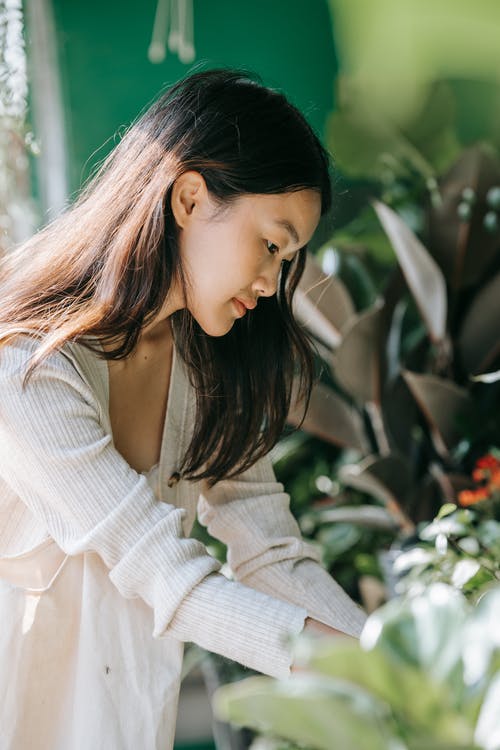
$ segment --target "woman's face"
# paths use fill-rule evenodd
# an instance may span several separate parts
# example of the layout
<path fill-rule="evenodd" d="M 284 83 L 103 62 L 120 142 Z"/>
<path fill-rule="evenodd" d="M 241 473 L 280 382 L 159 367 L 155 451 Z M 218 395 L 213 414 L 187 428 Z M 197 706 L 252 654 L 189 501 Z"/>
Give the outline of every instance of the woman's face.
<path fill-rule="evenodd" d="M 309 189 L 281 194 L 251 194 L 242 196 L 220 213 L 207 191 L 203 178 L 197 172 L 188 172 L 176 181 L 172 194 L 172 206 L 179 229 L 180 252 L 189 283 L 189 287 L 186 306 L 204 331 L 211 336 L 222 336 L 231 329 L 236 319 L 248 313 L 246 308 L 254 307 L 259 296 L 275 295 L 282 260 L 292 260 L 299 249 L 309 242 L 319 222 L 321 205 L 319 192 Z"/>

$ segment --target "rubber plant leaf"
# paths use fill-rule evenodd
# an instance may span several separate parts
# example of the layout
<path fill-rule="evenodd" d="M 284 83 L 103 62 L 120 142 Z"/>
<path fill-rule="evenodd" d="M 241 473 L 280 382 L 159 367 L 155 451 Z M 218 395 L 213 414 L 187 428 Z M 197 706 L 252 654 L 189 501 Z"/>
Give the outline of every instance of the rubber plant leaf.
<path fill-rule="evenodd" d="M 436 449 L 441 456 L 448 458 L 449 450 L 457 444 L 461 438 L 461 432 L 458 419 L 466 415 L 472 407 L 472 402 L 467 391 L 452 381 L 436 376 L 428 374 L 418 374 L 407 370 L 402 372 L 403 377 L 422 412 L 428 424 L 432 440 Z"/>
<path fill-rule="evenodd" d="M 374 201 L 374 207 L 381 222 L 391 242 L 408 285 L 411 291 L 431 339 L 435 343 L 443 342 L 446 335 L 447 295 L 445 279 L 439 267 L 430 254 L 417 237 L 396 212 L 382 202 Z"/>
<path fill-rule="evenodd" d="M 364 454 L 369 448 L 369 444 L 365 434 L 362 419 L 355 409 L 351 406 L 328 386 L 322 383 L 316 383 L 313 388 L 307 413 L 301 427 L 306 432 L 328 442 L 338 446 L 352 448 Z M 297 427 L 303 415 L 303 408 L 294 401 L 286 421 Z"/>

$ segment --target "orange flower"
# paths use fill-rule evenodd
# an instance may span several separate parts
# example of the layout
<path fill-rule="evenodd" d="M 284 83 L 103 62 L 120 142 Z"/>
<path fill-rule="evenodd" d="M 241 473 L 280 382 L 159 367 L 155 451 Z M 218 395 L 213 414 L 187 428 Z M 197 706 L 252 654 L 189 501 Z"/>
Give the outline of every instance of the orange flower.
<path fill-rule="evenodd" d="M 465 490 L 458 493 L 458 502 L 462 507 L 466 507 L 474 504 L 483 500 L 488 499 L 489 495 L 488 488 L 484 487 L 481 487 L 475 490 Z"/>
<path fill-rule="evenodd" d="M 491 453 L 487 453 L 476 461 L 472 476 L 474 482 L 478 485 L 476 489 L 470 490 L 465 490 L 458 493 L 458 502 L 461 506 L 466 507 L 487 499 L 492 498 L 500 488 L 500 459 Z"/>
<path fill-rule="evenodd" d="M 495 489 L 500 489 L 500 469 L 497 469 L 492 472 L 490 479 L 490 488 Z"/>
<path fill-rule="evenodd" d="M 480 483 L 490 479 L 492 472 L 496 472 L 500 467 L 500 461 L 493 455 L 489 453 L 481 457 L 476 461 L 474 469 L 472 473 L 472 477 L 475 482 Z"/>
<path fill-rule="evenodd" d="M 481 468 L 475 468 L 472 473 L 472 476 L 473 480 L 477 483 L 479 483 L 488 477 L 489 471 Z"/>
<path fill-rule="evenodd" d="M 476 469 L 482 469 L 493 470 L 500 467 L 500 460 L 493 455 L 489 453 L 481 457 L 477 460 L 475 465 Z"/>

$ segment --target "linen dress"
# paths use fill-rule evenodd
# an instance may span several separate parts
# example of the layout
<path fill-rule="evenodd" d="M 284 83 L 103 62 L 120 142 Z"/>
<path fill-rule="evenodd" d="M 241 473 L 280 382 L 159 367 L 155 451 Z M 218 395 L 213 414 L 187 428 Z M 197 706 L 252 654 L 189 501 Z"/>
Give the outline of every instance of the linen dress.
<path fill-rule="evenodd" d="M 0 350 L 0 750 L 172 750 L 184 645 L 188 640 L 264 673 L 283 678 L 290 674 L 290 635 L 301 632 L 307 614 L 348 633 L 358 636 L 364 621 L 364 615 L 320 565 L 318 549 L 304 541 L 289 509 L 289 497 L 275 478 L 268 457 L 235 479 L 222 481 L 209 489 L 205 482 L 177 481 L 176 470 L 192 432 L 194 395 L 182 362 L 174 352 L 159 465 L 142 475 L 134 471 L 114 448 L 109 415 L 108 364 L 79 344 L 69 344 L 48 359 L 23 389 L 23 369 L 37 342 L 25 334 Z M 228 558 L 235 580 L 229 580 L 201 543 L 189 537 L 196 514 L 202 523 L 228 546 Z"/>

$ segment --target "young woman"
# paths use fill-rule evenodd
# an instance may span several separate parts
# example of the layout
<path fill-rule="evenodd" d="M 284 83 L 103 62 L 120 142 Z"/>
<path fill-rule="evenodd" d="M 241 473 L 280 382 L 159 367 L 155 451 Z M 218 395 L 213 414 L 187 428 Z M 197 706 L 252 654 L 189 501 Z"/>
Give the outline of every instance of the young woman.
<path fill-rule="evenodd" d="M 184 642 L 190 641 L 269 675 L 284 677 L 291 671 L 289 636 L 307 629 L 358 636 L 364 616 L 320 565 L 317 549 L 302 540 L 282 486 L 276 482 L 268 456 L 283 428 L 290 404 L 292 377 L 298 371 L 306 404 L 313 374 L 309 343 L 291 315 L 291 300 L 303 269 L 306 247 L 330 199 L 327 155 L 303 117 L 283 96 L 236 71 L 216 70 L 195 73 L 168 90 L 129 130 L 70 209 L 3 260 L 0 275 L 0 721 L 2 750 L 138 750 L 172 748 Z M 219 573 L 220 565 L 190 533 L 196 515 L 226 545 L 234 581 Z"/>

